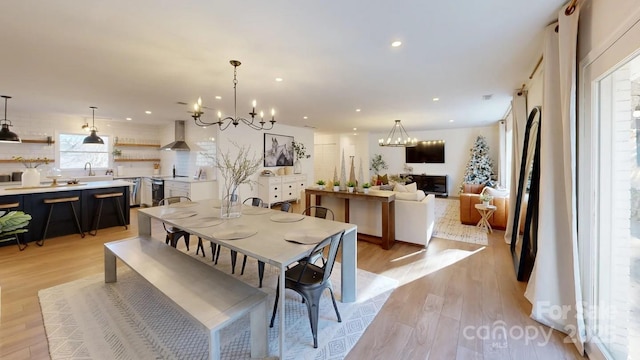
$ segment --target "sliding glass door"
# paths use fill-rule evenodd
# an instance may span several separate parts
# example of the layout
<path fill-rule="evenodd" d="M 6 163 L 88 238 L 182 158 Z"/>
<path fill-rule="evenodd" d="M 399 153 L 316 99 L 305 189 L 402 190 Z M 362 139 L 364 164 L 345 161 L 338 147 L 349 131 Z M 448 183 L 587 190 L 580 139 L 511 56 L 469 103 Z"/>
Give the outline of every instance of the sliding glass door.
<path fill-rule="evenodd" d="M 592 358 L 623 359 L 640 359 L 640 136 L 640 25 L 636 25 L 593 62 L 583 69 L 583 113 L 578 127 L 580 135 L 579 140 L 579 239 L 581 250 L 581 266 L 583 278 L 588 340 L 587 348 Z"/>

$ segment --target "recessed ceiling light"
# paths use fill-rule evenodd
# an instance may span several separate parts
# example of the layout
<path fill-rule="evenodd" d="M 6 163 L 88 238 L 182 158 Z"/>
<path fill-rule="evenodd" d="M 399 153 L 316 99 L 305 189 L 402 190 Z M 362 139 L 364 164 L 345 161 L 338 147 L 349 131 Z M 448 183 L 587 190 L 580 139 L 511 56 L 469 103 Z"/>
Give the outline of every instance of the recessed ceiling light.
<path fill-rule="evenodd" d="M 308 117 L 306 116 L 304 116 L 303 119 L 308 119 Z"/>
<path fill-rule="evenodd" d="M 362 110 L 358 108 L 359 109 L 354 110 L 357 112 L 360 112 Z"/>
<path fill-rule="evenodd" d="M 152 112 L 148 110 L 144 112 L 147 114 L 152 114 Z"/>
<path fill-rule="evenodd" d="M 220 96 L 215 96 L 216 101 L 217 100 L 221 100 L 223 98 Z"/>
<path fill-rule="evenodd" d="M 275 79 L 276 82 L 282 82 L 283 80 L 283 78 L 277 77 Z"/>
<path fill-rule="evenodd" d="M 353 130 L 354 131 L 356 131 L 358 129 L 354 127 Z"/>
<path fill-rule="evenodd" d="M 402 45 L 402 42 L 400 41 L 393 41 L 391 44 L 392 47 L 398 47 Z"/>
<path fill-rule="evenodd" d="M 357 136 L 357 133 L 353 133 L 354 136 Z"/>
<path fill-rule="evenodd" d="M 452 119 L 449 120 L 450 124 L 451 123 L 455 121 Z"/>
<path fill-rule="evenodd" d="M 131 121 L 133 119 L 131 117 L 127 117 L 126 119 L 127 121 Z"/>
<path fill-rule="evenodd" d="M 439 101 L 440 99 L 438 97 L 434 97 L 432 100 L 435 102 Z"/>

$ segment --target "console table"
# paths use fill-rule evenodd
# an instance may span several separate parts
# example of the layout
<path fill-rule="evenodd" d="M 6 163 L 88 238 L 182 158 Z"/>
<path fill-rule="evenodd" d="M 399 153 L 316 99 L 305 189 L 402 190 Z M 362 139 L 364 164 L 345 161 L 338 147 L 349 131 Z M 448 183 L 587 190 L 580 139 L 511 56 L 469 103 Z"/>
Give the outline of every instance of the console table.
<path fill-rule="evenodd" d="M 351 193 L 344 191 L 337 191 L 313 189 L 307 188 L 305 191 L 305 203 L 307 207 L 314 205 L 321 206 L 321 198 L 324 196 L 344 199 L 344 222 L 349 223 L 349 200 L 373 201 L 380 202 L 381 204 L 382 235 L 379 241 L 373 241 L 380 244 L 383 249 L 387 250 L 391 248 L 395 241 L 395 194 L 377 194 Z M 358 239 L 368 241 L 378 237 L 368 236 L 364 237 L 358 234 Z M 315 204 L 311 203 L 311 195 L 315 195 Z M 306 215 L 310 215 L 308 210 Z"/>

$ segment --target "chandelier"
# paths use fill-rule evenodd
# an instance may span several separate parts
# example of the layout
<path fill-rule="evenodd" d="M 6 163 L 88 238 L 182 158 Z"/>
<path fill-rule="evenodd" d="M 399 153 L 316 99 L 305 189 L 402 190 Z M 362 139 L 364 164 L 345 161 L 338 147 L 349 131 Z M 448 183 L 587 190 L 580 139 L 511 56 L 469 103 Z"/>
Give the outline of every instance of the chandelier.
<path fill-rule="evenodd" d="M 417 145 L 417 139 L 415 138 L 411 139 L 411 138 L 406 131 L 402 125 L 400 120 L 395 120 L 395 123 L 388 135 L 386 139 L 380 138 L 378 141 L 379 146 L 398 147 L 413 147 Z"/>
<path fill-rule="evenodd" d="M 233 81 L 234 87 L 234 117 L 229 116 L 222 118 L 222 113 L 218 111 L 218 121 L 213 122 L 209 122 L 202 120 L 202 116 L 204 113 L 201 98 L 198 98 L 197 104 L 194 104 L 193 118 L 196 125 L 204 127 L 217 124 L 221 130 L 224 130 L 232 124 L 236 127 L 241 123 L 243 123 L 251 128 L 255 130 L 271 130 L 276 121 L 275 120 L 275 110 L 271 109 L 271 120 L 267 120 L 270 124 L 269 128 L 264 125 L 268 122 L 264 120 L 264 113 L 260 111 L 260 121 L 255 123 L 257 113 L 256 112 L 256 102 L 254 99 L 252 105 L 252 111 L 248 114 L 252 117 L 250 120 L 237 116 L 237 74 L 237 67 L 241 65 L 241 62 L 237 60 L 231 60 L 230 63 L 234 68 L 234 77 Z"/>

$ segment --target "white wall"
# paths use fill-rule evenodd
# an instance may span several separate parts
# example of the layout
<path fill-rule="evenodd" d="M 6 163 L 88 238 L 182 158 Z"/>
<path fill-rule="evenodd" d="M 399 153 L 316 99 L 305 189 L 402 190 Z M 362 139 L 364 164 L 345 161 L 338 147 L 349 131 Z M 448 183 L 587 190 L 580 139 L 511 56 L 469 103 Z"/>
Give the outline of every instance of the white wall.
<path fill-rule="evenodd" d="M 582 60 L 592 51 L 601 51 L 602 47 L 606 47 L 611 38 L 616 36 L 616 33 L 623 28 L 627 27 L 627 21 L 636 18 L 639 9 L 637 0 L 591 0 L 583 2 L 584 6 L 581 8 L 578 37 L 578 61 Z"/>
<path fill-rule="evenodd" d="M 302 169 L 302 173 L 307 175 L 308 182 L 312 183 L 314 176 L 314 138 L 313 129 L 309 128 L 290 126 L 276 123 L 273 129 L 268 131 L 259 131 L 253 130 L 244 125 L 238 125 L 237 129 L 232 126 L 225 130 L 219 132 L 217 139 L 217 152 L 224 152 L 229 151 L 232 156 L 236 153 L 233 143 L 242 146 L 250 146 L 251 151 L 255 151 L 257 156 L 262 156 L 264 148 L 264 133 L 293 136 L 295 141 L 304 144 L 311 158 L 307 159 L 301 159 Z M 255 184 L 252 189 L 247 185 L 242 185 L 240 191 L 240 195 L 243 199 L 252 196 L 258 196 L 258 189 Z M 220 185 L 220 191 L 222 191 L 224 179 L 218 175 L 218 181 Z M 264 169 L 262 167 L 252 178 L 256 182 L 260 172 Z M 277 168 L 268 168 L 268 169 L 276 172 Z"/>
<path fill-rule="evenodd" d="M 445 140 L 445 164 L 409 164 L 413 169 L 413 174 L 448 175 L 447 189 L 450 196 L 457 196 L 459 186 L 462 181 L 470 155 L 469 151 L 473 146 L 478 135 L 485 136 L 490 149 L 490 156 L 493 161 L 495 174 L 497 174 L 499 157 L 499 133 L 498 122 L 494 126 L 440 130 L 418 131 L 413 131 L 409 134 L 419 140 Z M 381 154 L 389 166 L 387 173 L 392 174 L 404 173 L 405 155 L 405 148 L 383 147 L 378 146 L 378 138 L 384 137 L 386 134 L 372 134 L 369 137 L 368 151 L 370 155 Z M 372 170 L 369 176 L 373 175 Z"/>

